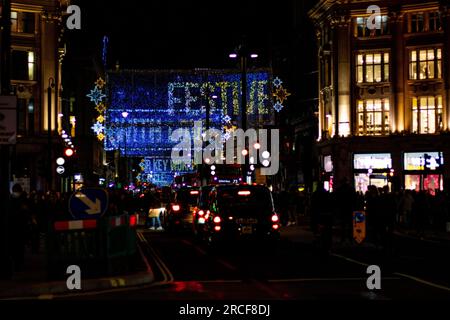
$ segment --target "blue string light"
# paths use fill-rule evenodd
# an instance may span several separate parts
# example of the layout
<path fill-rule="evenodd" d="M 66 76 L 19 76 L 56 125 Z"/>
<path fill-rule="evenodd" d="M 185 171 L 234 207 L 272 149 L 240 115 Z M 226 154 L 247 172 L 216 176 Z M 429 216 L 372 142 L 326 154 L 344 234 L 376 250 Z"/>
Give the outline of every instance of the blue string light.
<path fill-rule="evenodd" d="M 126 148 L 127 157 L 144 157 L 148 159 L 169 159 L 173 148 L 179 142 L 170 140 L 171 133 L 177 129 L 188 129 L 193 134 L 194 121 L 202 121 L 204 127 L 206 116 L 206 98 L 210 106 L 210 127 L 224 131 L 224 126 L 240 123 L 240 94 L 241 90 L 239 73 L 209 70 L 196 72 L 129 71 L 113 72 L 108 74 L 107 83 L 108 107 L 105 114 L 104 132 L 106 137 L 104 141 L 105 151 L 120 150 L 123 155 Z M 259 127 L 266 124 L 273 124 L 273 107 L 270 99 L 273 85 L 270 73 L 266 71 L 248 73 L 248 126 Z M 152 173 L 153 183 L 167 184 L 171 183 L 175 172 L 181 174 L 194 170 L 192 165 L 190 168 L 166 168 Z M 139 178 L 144 179 L 149 174 L 144 171 Z M 129 114 L 125 119 L 121 114 L 125 111 Z"/>

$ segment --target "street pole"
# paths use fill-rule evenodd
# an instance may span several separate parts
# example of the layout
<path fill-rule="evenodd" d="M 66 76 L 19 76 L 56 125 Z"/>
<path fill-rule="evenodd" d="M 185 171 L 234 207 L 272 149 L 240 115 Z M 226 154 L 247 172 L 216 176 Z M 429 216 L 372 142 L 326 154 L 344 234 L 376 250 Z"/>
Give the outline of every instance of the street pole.
<path fill-rule="evenodd" d="M 8 215 L 10 215 L 9 190 L 9 183 L 11 175 L 10 169 L 11 149 L 9 145 L 2 145 L 0 148 L 1 153 L 0 162 L 0 224 L 0 231 L 1 235 L 0 240 L 0 255 L 2 263 L 0 265 L 0 279 L 6 279 L 12 277 L 12 265 L 11 258 L 9 254 L 9 247 L 8 226 L 9 222 Z M 11 54 L 10 50 L 11 44 L 11 0 L 2 0 L 1 42 L 0 55 L 1 59 L 0 63 L 1 67 L 1 95 L 11 95 L 10 70 L 10 58 Z"/>
<path fill-rule="evenodd" d="M 244 43 L 240 48 L 239 52 L 241 64 L 241 92 L 242 90 L 241 97 L 241 126 L 244 133 L 247 129 L 247 51 Z M 247 182 L 247 169 L 248 153 L 244 158 L 244 163 L 242 166 L 242 178 L 243 182 Z M 244 143 L 244 148 L 246 148 L 245 145 L 245 140 Z M 249 148 L 250 150 L 250 145 Z"/>
<path fill-rule="evenodd" d="M 48 137 L 47 146 L 47 184 L 48 190 L 49 192 L 52 188 L 52 88 L 55 84 L 54 85 L 54 80 L 53 78 L 49 78 L 49 85 L 47 89 L 47 118 L 48 126 L 47 139 Z"/>

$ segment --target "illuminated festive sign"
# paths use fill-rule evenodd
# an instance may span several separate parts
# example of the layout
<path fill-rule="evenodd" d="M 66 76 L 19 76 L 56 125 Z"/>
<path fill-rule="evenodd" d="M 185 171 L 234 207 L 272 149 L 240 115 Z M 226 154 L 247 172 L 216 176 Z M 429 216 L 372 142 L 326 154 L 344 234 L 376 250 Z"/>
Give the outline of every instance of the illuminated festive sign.
<path fill-rule="evenodd" d="M 185 129 L 192 131 L 195 121 L 202 121 L 205 127 L 207 107 L 209 103 L 210 128 L 220 129 L 224 134 L 224 139 L 230 136 L 232 132 L 241 122 L 241 73 L 218 70 L 197 70 L 195 71 L 121 71 L 108 73 L 106 83 L 107 107 L 103 118 L 98 119 L 93 129 L 104 133 L 104 145 L 106 151 L 118 150 L 130 157 L 142 157 L 169 161 L 172 149 L 178 143 L 169 139 L 174 130 Z M 248 126 L 256 128 L 274 124 L 274 112 L 272 98 L 273 83 L 270 72 L 264 71 L 249 72 L 247 76 L 247 102 Z M 153 183 L 158 180 L 170 185 L 176 172 L 190 172 L 194 168 L 185 168 L 181 171 L 166 165 L 151 174 L 147 172 L 140 174 L 145 179 L 152 175 Z M 103 109 L 101 102 L 96 107 Z M 152 163 L 153 169 L 159 162 Z M 123 117 L 125 111 L 127 116 Z"/>

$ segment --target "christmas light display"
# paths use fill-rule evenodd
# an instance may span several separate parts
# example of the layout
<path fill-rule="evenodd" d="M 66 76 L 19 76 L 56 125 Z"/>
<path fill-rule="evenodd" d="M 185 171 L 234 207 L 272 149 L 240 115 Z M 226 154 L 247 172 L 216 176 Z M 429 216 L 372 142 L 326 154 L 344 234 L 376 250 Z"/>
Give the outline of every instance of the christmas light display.
<path fill-rule="evenodd" d="M 164 163 L 164 165 L 153 167 L 152 173 L 145 171 L 140 174 L 139 178 L 142 182 L 152 175 L 152 184 L 171 184 L 175 172 L 179 174 L 191 172 L 195 167 L 177 168 L 167 165 L 173 148 L 179 141 L 171 141 L 171 134 L 178 129 L 187 129 L 192 133 L 195 121 L 202 121 L 205 127 L 206 113 L 206 103 L 210 108 L 209 120 L 211 128 L 219 129 L 224 132 L 224 139 L 228 139 L 233 131 L 232 127 L 240 122 L 240 109 L 241 77 L 240 73 L 217 70 L 203 70 L 199 71 L 121 71 L 108 73 L 106 91 L 108 98 L 108 106 L 104 116 L 105 151 L 119 150 L 128 157 L 143 157 L 152 163 Z M 272 82 L 270 73 L 266 70 L 248 73 L 248 125 L 255 128 L 265 125 L 273 124 L 273 109 L 270 97 L 272 96 Z M 96 129 L 100 129 L 102 122 L 97 119 Z M 123 112 L 129 113 L 127 118 L 122 117 Z M 98 103 L 97 108 L 101 110 L 102 106 Z"/>
<path fill-rule="evenodd" d="M 277 88 L 281 86 L 283 82 L 279 77 L 276 77 L 273 81 L 273 85 Z"/>
<path fill-rule="evenodd" d="M 275 98 L 275 102 L 273 106 L 275 110 L 275 111 L 280 112 L 284 107 L 283 103 L 291 94 L 282 86 L 283 82 L 280 78 L 276 77 L 273 81 L 272 83 L 274 87 L 273 97 Z"/>
<path fill-rule="evenodd" d="M 103 100 L 106 96 L 98 86 L 96 85 L 94 89 L 92 90 L 91 90 L 90 94 L 87 95 L 87 97 L 89 97 L 91 102 L 94 102 L 97 106 L 100 102 L 104 101 Z"/>

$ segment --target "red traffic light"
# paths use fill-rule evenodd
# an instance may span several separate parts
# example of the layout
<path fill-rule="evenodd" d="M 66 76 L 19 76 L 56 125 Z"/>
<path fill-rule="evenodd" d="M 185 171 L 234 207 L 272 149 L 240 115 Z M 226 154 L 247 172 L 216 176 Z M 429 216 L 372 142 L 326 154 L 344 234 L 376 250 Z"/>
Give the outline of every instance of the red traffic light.
<path fill-rule="evenodd" d="M 67 157 L 71 157 L 74 153 L 73 149 L 69 148 L 66 148 L 64 152 L 64 153 Z"/>

